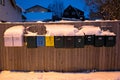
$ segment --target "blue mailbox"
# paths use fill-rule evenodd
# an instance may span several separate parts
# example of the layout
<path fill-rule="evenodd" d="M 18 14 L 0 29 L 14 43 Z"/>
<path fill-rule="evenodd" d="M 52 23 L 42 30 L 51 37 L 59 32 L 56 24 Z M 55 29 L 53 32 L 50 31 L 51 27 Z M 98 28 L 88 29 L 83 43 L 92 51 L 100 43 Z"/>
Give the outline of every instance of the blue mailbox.
<path fill-rule="evenodd" d="M 37 36 L 37 45 L 38 47 L 43 46 L 45 46 L 45 36 Z"/>

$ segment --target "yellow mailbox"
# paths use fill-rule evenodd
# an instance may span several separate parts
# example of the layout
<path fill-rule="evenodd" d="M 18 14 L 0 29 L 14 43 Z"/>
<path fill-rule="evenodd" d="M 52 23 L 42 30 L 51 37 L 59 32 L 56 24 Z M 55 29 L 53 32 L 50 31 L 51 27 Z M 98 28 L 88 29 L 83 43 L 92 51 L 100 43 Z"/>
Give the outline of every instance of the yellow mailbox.
<path fill-rule="evenodd" d="M 54 36 L 45 36 L 46 39 L 45 40 L 46 46 L 54 46 Z"/>

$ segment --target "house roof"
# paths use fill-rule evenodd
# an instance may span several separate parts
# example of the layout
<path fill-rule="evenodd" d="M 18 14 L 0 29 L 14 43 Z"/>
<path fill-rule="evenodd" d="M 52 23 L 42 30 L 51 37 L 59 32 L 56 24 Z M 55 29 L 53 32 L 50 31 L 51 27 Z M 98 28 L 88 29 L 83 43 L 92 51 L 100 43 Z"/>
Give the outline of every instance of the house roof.
<path fill-rule="evenodd" d="M 68 18 L 74 18 L 83 20 L 84 18 L 84 12 L 70 5 L 64 10 L 63 17 Z M 72 13 L 75 12 L 74 14 Z"/>
<path fill-rule="evenodd" d="M 25 10 L 25 12 L 50 12 L 50 10 L 44 7 L 39 5 L 34 5 L 36 6 L 33 6 Z"/>
<path fill-rule="evenodd" d="M 77 11 L 82 12 L 80 13 L 84 13 L 85 12 L 81 10 L 72 6 L 73 5 L 69 5 L 65 10 L 71 7 L 72 8 Z"/>

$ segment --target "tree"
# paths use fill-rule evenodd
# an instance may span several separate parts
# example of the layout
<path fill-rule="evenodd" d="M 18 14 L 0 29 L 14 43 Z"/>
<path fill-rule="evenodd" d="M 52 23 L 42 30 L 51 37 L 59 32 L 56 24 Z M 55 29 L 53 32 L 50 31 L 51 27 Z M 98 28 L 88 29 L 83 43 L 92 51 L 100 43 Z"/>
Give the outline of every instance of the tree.
<path fill-rule="evenodd" d="M 87 5 L 90 7 L 90 18 L 93 19 L 104 19 L 107 20 L 105 19 L 113 20 L 111 19 L 116 19 L 120 20 L 120 15 L 119 17 L 120 13 L 120 0 L 85 0 Z"/>
<path fill-rule="evenodd" d="M 54 0 L 53 3 L 49 4 L 48 9 L 49 9 L 53 12 L 53 16 L 57 16 L 57 17 L 61 18 L 64 10 L 64 5 L 62 0 Z"/>

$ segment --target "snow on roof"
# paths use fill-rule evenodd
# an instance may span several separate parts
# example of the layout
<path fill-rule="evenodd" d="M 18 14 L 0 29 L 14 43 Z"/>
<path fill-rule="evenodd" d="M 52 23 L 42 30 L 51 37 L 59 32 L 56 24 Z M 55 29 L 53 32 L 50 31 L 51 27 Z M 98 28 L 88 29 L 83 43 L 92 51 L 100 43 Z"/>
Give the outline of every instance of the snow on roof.
<path fill-rule="evenodd" d="M 46 26 L 47 34 L 46 35 L 50 36 L 48 35 L 57 36 L 64 36 L 62 35 L 67 36 L 74 36 L 74 25 L 67 25 L 63 24 L 61 25 L 54 24 L 56 25 L 44 25 Z"/>
<path fill-rule="evenodd" d="M 23 27 L 25 26 L 19 25 L 15 26 L 9 28 L 4 32 L 4 36 L 9 36 L 18 35 L 22 35 L 24 31 L 25 28 Z"/>

